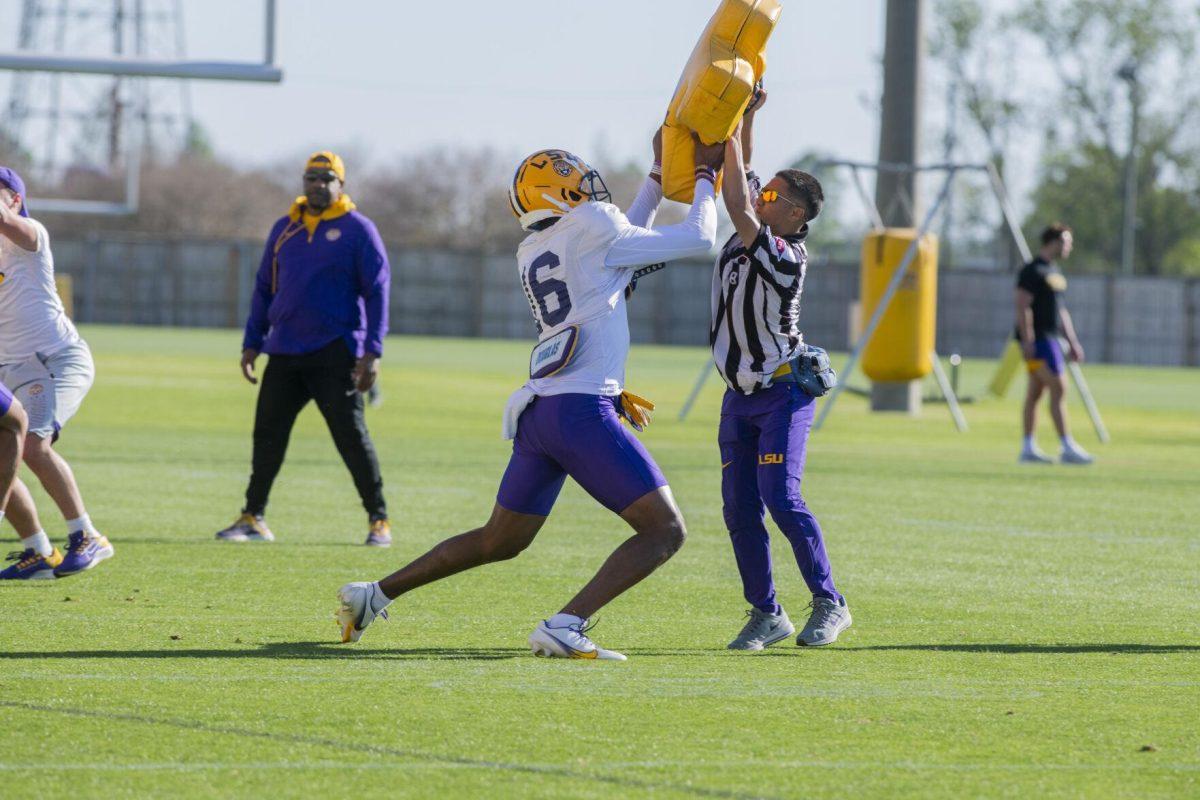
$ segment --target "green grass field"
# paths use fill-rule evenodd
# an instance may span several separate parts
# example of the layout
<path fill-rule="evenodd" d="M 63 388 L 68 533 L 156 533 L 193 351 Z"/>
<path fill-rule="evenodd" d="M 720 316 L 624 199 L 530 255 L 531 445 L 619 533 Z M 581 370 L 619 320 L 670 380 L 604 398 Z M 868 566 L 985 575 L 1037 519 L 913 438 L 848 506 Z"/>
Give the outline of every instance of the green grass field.
<path fill-rule="evenodd" d="M 1018 467 L 1018 396 L 968 405 L 971 432 L 955 434 L 943 407 L 928 406 L 922 420 L 868 414 L 863 400 L 847 396 L 811 445 L 805 495 L 824 526 L 836 574 L 856 622 L 835 647 L 809 651 L 786 644 L 752 656 L 723 650 L 743 621 L 743 601 L 721 515 L 715 431 L 720 393 L 715 376 L 686 424 L 674 418 L 705 357 L 702 350 L 636 347 L 629 382 L 661 407 L 645 440 L 668 476 L 688 522 L 690 540 L 674 561 L 602 612 L 596 640 L 631 655 L 626 664 L 535 660 L 523 642 L 537 620 L 557 610 L 626 534 L 622 524 L 570 484 L 538 541 L 521 557 L 409 594 L 355 646 L 335 645 L 334 593 L 346 580 L 379 578 L 437 541 L 485 520 L 509 449 L 499 437 L 500 410 L 528 355 L 525 343 L 392 339 L 384 364 L 385 405 L 368 416 L 381 456 L 398 542 L 389 552 L 365 549 L 366 517 L 315 409 L 303 415 L 269 509 L 276 545 L 219 545 L 211 536 L 236 516 L 247 476 L 254 391 L 237 376 L 238 333 L 89 327 L 99 371 L 96 387 L 59 446 L 76 470 L 93 518 L 115 543 L 118 555 L 92 573 L 59 581 L 0 586 L 0 797 L 22 797 L 839 797 L 1197 797 L 1200 785 L 1200 371 L 1094 367 L 1088 371 L 1114 441 L 1098 446 L 1078 405 L 1072 408 L 1078 439 L 1100 457 L 1094 469 Z M 775 538 L 780 599 L 799 617 L 808 599 L 784 539 Z M 963 389 L 979 394 L 993 364 L 967 363 Z M 57 541 L 66 538 L 57 511 L 38 494 L 44 524 Z"/>

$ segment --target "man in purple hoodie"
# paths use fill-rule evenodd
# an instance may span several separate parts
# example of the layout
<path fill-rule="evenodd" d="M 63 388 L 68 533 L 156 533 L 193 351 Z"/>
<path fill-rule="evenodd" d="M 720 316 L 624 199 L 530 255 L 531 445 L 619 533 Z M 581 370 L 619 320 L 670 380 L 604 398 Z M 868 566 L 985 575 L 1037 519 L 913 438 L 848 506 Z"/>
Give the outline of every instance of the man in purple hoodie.
<path fill-rule="evenodd" d="M 325 150 L 309 157 L 303 176 L 304 193 L 271 229 L 259 269 L 244 338 L 240 369 L 248 382 L 258 384 L 254 365 L 261 352 L 269 355 L 258 398 L 253 439 L 252 471 L 241 516 L 233 524 L 215 535 L 222 541 L 271 541 L 275 538 L 263 520 L 269 492 L 280 469 L 295 419 L 310 399 L 315 401 L 353 478 L 369 520 L 368 546 L 387 547 L 392 543 L 378 460 L 365 423 L 362 394 L 374 384 L 388 323 L 390 271 L 385 249 L 374 223 L 358 212 L 344 189 L 345 168 L 341 158 Z"/>

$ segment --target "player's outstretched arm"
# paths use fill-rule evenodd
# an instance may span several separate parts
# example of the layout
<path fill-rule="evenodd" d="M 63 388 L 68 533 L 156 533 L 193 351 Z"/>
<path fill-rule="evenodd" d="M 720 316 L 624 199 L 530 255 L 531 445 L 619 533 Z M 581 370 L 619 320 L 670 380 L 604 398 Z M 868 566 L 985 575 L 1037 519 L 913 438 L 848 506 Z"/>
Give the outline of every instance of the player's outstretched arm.
<path fill-rule="evenodd" d="M 753 127 L 756 114 L 766 103 L 767 93 L 760 80 L 756 86 L 753 97 L 747 109 L 744 113 L 741 127 L 740 138 L 743 154 L 743 163 L 748 171 L 752 162 L 753 138 Z"/>
<path fill-rule="evenodd" d="M 17 200 L 19 196 L 7 189 L 2 189 L 0 193 L 0 235 L 8 239 L 22 249 L 34 253 L 38 248 L 38 234 L 37 229 L 33 222 L 19 213 L 19 207 L 23 202 L 23 198 Z"/>
<path fill-rule="evenodd" d="M 715 175 L 724 156 L 724 144 L 705 145 L 697 140 L 695 148 L 696 177 L 693 202 L 687 218 L 680 224 L 649 229 L 631 225 L 624 229 L 608 251 L 605 261 L 607 267 L 636 267 L 684 258 L 708 255 L 716 242 L 716 210 L 714 196 Z"/>
<path fill-rule="evenodd" d="M 663 196 L 661 181 L 662 149 L 662 128 L 660 127 L 656 132 L 652 140 L 652 146 L 654 158 L 653 165 L 638 194 L 626 213 L 627 220 L 636 227 L 651 228 Z"/>
<path fill-rule="evenodd" d="M 740 122 L 734 134 L 725 144 L 723 198 L 727 211 L 740 239 L 745 246 L 749 247 L 757 238 L 761 225 L 754 208 L 750 193 L 746 161 L 742 148 L 742 138 L 744 131 L 744 122 Z"/>

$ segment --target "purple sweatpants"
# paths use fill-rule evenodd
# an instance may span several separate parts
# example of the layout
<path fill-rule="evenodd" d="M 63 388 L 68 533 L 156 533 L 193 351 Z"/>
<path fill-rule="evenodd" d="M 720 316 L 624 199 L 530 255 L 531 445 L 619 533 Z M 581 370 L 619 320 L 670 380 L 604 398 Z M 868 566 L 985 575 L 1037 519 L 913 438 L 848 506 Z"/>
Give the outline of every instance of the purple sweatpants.
<path fill-rule="evenodd" d="M 814 399 L 793 383 L 781 383 L 747 396 L 727 389 L 723 402 L 719 434 L 722 468 L 722 491 L 725 523 L 728 527 L 747 602 L 763 612 L 779 613 L 773 577 L 769 538 L 764 522 L 766 509 L 789 541 L 803 577 L 813 596 L 839 600 L 819 524 L 801 497 L 801 482 L 806 456 L 806 445 L 815 410 Z"/>
<path fill-rule="evenodd" d="M 642 444 L 621 421 L 616 411 L 616 398 L 581 394 L 563 394 L 537 398 L 520 416 L 512 455 L 498 491 L 497 503 L 504 508 L 519 513 L 548 517 L 568 474 L 594 498 L 611 511 L 619 513 L 646 494 L 668 484 L 666 479 Z"/>

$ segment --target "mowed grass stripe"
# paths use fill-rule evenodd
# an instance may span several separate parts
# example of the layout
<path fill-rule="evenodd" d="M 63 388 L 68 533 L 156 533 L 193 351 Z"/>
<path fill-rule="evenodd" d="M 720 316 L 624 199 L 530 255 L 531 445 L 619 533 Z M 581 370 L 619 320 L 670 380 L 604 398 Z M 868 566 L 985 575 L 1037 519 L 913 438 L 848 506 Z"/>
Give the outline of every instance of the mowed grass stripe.
<path fill-rule="evenodd" d="M 901 796 L 1186 797 L 1199 792 L 1200 623 L 1197 587 L 1200 372 L 1101 366 L 1087 371 L 1115 441 L 1097 446 L 1080 407 L 1071 406 L 1077 437 L 1101 458 L 1094 470 L 1018 467 L 1018 390 L 1002 402 L 981 397 L 992 363 L 967 362 L 962 378 L 971 432 L 955 434 L 943 406 L 929 405 L 920 420 L 868 414 L 859 398 L 846 397 L 811 444 L 804 494 L 825 527 L 836 576 L 853 607 L 856 623 L 836 647 L 815 651 L 782 645 L 752 657 L 722 650 L 741 623 L 743 603 L 721 514 L 715 435 L 720 389 L 714 377 L 686 423 L 674 418 L 706 358 L 702 349 L 634 347 L 628 383 L 661 405 L 644 439 L 666 473 L 689 522 L 689 543 L 659 573 L 602 612 L 597 640 L 632 655 L 621 665 L 544 662 L 525 655 L 524 638 L 539 618 L 557 609 L 626 534 L 623 524 L 570 484 L 540 538 L 524 555 L 400 598 L 390 623 L 378 625 L 353 649 L 333 644 L 332 595 L 344 580 L 377 578 L 446 536 L 479 525 L 489 512 L 510 447 L 499 438 L 499 414 L 528 357 L 524 342 L 389 339 L 383 371 L 385 405 L 367 414 L 380 454 L 398 542 L 389 552 L 364 549 L 365 516 L 316 410 L 301 415 L 268 514 L 280 542 L 267 547 L 224 547 L 210 538 L 237 513 L 248 470 L 255 390 L 237 375 L 237 332 L 86 328 L 99 364 L 97 386 L 59 445 L 78 473 L 92 515 L 118 546 L 117 557 L 91 574 L 42 586 L 0 586 L 0 701 L 202 725 L 208 732 L 0 707 L 6 797 L 297 796 L 388 792 L 392 796 L 592 797 L 599 790 L 626 796 Z M 807 600 L 785 540 L 773 535 L 780 598 L 796 618 Z M 435 768 L 392 754 L 348 751 L 343 772 L 329 751 L 303 738 L 443 757 Z M 50 502 L 38 491 L 43 520 L 55 540 L 65 538 Z M 550 774 L 453 765 L 460 761 L 558 770 Z M 33 746 L 52 762 L 16 768 Z M 279 734 L 281 741 L 241 737 L 235 730 Z M 600 790 L 595 774 L 627 782 Z M 1043 447 L 1053 444 L 1044 418 Z"/>

